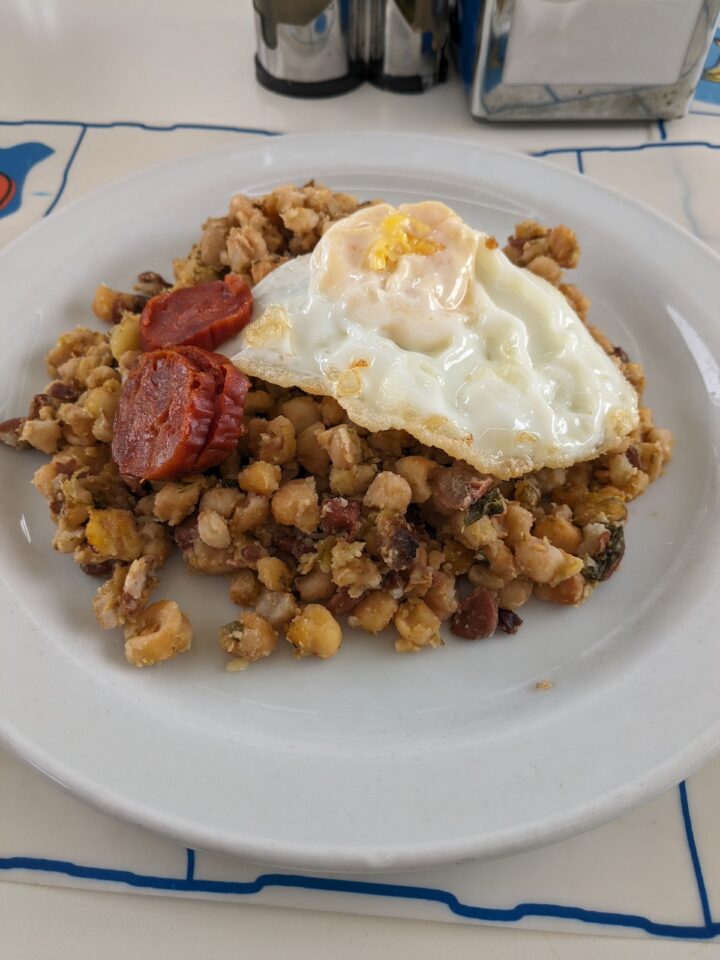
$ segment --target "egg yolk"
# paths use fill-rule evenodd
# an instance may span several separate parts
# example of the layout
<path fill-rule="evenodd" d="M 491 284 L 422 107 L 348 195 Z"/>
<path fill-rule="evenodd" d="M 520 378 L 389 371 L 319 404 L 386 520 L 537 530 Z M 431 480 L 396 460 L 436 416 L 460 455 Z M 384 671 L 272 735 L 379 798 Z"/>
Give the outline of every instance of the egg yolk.
<path fill-rule="evenodd" d="M 430 255 L 442 249 L 442 245 L 424 237 L 431 230 L 428 225 L 401 212 L 396 212 L 385 217 L 380 225 L 379 234 L 366 251 L 365 266 L 372 271 L 394 271 L 400 258 L 408 254 Z"/>

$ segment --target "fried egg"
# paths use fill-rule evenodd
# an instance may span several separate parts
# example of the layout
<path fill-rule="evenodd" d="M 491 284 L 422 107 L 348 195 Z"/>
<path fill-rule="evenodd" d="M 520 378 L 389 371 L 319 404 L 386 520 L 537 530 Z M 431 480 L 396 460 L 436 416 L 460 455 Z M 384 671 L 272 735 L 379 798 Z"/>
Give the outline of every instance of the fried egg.
<path fill-rule="evenodd" d="M 472 228 L 441 202 L 427 201 L 396 207 L 382 203 L 361 209 L 330 227 L 310 255 L 297 257 L 273 271 L 254 288 L 254 320 L 244 329 L 234 363 L 244 372 L 282 386 L 335 397 L 355 424 L 372 431 L 399 429 L 503 480 L 545 467 L 565 467 L 613 448 L 638 424 L 637 395 L 558 290 L 538 276 L 511 263 L 491 237 Z"/>

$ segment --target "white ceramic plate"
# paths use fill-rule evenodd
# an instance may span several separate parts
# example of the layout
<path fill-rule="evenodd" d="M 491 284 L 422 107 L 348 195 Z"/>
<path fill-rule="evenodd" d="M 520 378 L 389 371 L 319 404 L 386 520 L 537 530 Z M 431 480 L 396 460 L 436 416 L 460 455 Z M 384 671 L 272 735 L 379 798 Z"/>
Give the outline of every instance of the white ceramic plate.
<path fill-rule="evenodd" d="M 701 762 L 720 743 L 720 533 L 717 509 L 720 432 L 719 262 L 707 249 L 667 221 L 592 182 L 529 158 L 432 138 L 356 134 L 276 138 L 255 146 L 183 160 L 133 177 L 86 198 L 24 235 L 0 257 L 1 420 L 22 411 L 32 393 L 45 385 L 43 356 L 60 332 L 80 322 L 94 325 L 89 303 L 100 279 L 125 289 L 140 269 L 169 273 L 171 258 L 187 251 L 206 215 L 222 213 L 232 192 L 263 193 L 278 184 L 316 178 L 360 196 L 400 201 L 433 196 L 449 203 L 469 222 L 504 237 L 523 216 L 571 224 L 581 236 L 584 254 L 577 280 L 593 299 L 592 320 L 646 367 L 656 420 L 676 432 L 678 452 L 666 476 L 632 507 L 623 569 L 578 610 L 533 603 L 522 611 L 526 622 L 518 635 L 472 643 L 451 639 L 445 649 L 398 657 L 388 639 L 349 635 L 334 660 L 294 662 L 288 649 L 241 674 L 226 674 L 216 629 L 234 616 L 223 579 L 192 577 L 172 563 L 158 595 L 179 598 L 196 627 L 193 651 L 159 667 L 138 672 L 125 662 L 119 637 L 99 631 L 89 606 L 96 582 L 48 547 L 53 531 L 44 503 L 28 482 L 42 457 L 0 449 L 3 480 L 0 532 L 0 734 L 14 750 L 82 798 L 102 808 L 193 844 L 265 862 L 321 869 L 404 867 L 508 852 L 589 827 L 673 784 Z M 540 678 L 554 681 L 547 693 L 534 688 Z"/>

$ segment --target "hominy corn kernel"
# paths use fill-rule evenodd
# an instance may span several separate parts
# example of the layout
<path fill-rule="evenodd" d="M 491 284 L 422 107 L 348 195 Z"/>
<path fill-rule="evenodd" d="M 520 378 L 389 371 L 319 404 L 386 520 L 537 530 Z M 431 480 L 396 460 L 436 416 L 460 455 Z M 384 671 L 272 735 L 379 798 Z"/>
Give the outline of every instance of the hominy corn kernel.
<path fill-rule="evenodd" d="M 372 590 L 364 595 L 357 604 L 348 618 L 349 626 L 360 629 L 373 634 L 379 633 L 389 625 L 398 608 L 398 601 L 383 590 Z"/>
<path fill-rule="evenodd" d="M 155 493 L 154 506 L 154 514 L 157 519 L 165 522 L 172 526 L 176 526 L 192 513 L 203 491 L 203 483 L 200 479 L 193 481 L 167 482 Z"/>
<path fill-rule="evenodd" d="M 569 553 L 576 553 L 582 541 L 582 534 L 579 528 L 566 519 L 556 516 L 549 516 L 536 521 L 533 530 L 533 534 L 540 538 L 546 537 L 555 546 Z"/>
<path fill-rule="evenodd" d="M 257 599 L 260 592 L 260 584 L 258 578 L 252 570 L 248 569 L 242 569 L 233 574 L 230 580 L 229 593 L 230 599 L 235 603 L 243 607 L 250 607 Z"/>
<path fill-rule="evenodd" d="M 142 544 L 135 518 L 130 511 L 118 509 L 108 509 L 100 510 L 90 509 L 85 533 L 88 543 L 101 559 L 118 559 L 126 561 L 136 560 L 141 554 Z"/>
<path fill-rule="evenodd" d="M 222 627 L 220 631 L 220 645 L 225 652 L 249 662 L 254 662 L 270 655 L 277 647 L 278 637 L 276 632 L 268 621 L 253 611 L 244 611 L 236 620 Z"/>
<path fill-rule="evenodd" d="M 281 560 L 276 557 L 262 557 L 257 562 L 257 575 L 261 584 L 271 591 L 290 591 L 293 581 L 293 574 L 289 567 Z"/>
<path fill-rule="evenodd" d="M 229 547 L 231 543 L 231 536 L 226 519 L 216 511 L 207 509 L 201 509 L 197 517 L 198 527 L 198 534 L 203 542 L 210 547 L 221 548 Z"/>
<path fill-rule="evenodd" d="M 286 635 L 288 642 L 292 644 L 298 657 L 314 655 L 324 659 L 334 656 L 340 647 L 342 638 L 341 626 L 327 608 L 318 604 L 308 604 L 290 623 Z"/>
<path fill-rule="evenodd" d="M 266 496 L 271 496 L 278 488 L 280 484 L 281 472 L 280 466 L 262 461 L 256 461 L 240 471 L 238 475 L 238 484 L 241 490 Z"/>
<path fill-rule="evenodd" d="M 320 507 L 314 478 L 309 477 L 303 479 L 291 480 L 278 489 L 272 498 L 271 507 L 274 519 L 279 523 L 290 526 L 294 526 L 306 533 L 313 533 L 317 528 L 320 521 Z"/>
<path fill-rule="evenodd" d="M 414 652 L 426 646 L 435 647 L 444 644 L 440 635 L 441 621 L 424 601 L 418 598 L 410 598 L 400 606 L 394 617 L 394 624 L 400 636 L 395 645 L 397 652 Z"/>
<path fill-rule="evenodd" d="M 366 492 L 377 472 L 377 467 L 373 464 L 360 464 L 348 469 L 332 467 L 330 474 L 330 486 L 333 493 L 347 497 L 361 496 Z"/>
<path fill-rule="evenodd" d="M 133 621 L 125 627 L 125 653 L 128 660 L 136 666 L 143 667 L 165 660 L 190 649 L 192 638 L 192 629 L 189 621 L 174 601 L 163 600 L 150 605 Z"/>
<path fill-rule="evenodd" d="M 368 487 L 363 499 L 364 506 L 373 508 L 390 510 L 405 513 L 412 499 L 412 491 L 409 482 L 398 474 L 388 471 L 384 471 L 376 476 Z"/>
<path fill-rule="evenodd" d="M 397 460 L 395 467 L 396 472 L 407 481 L 411 489 L 413 503 L 424 503 L 430 498 L 432 491 L 429 482 L 431 476 L 438 466 L 437 462 L 422 456 L 408 456 Z"/>

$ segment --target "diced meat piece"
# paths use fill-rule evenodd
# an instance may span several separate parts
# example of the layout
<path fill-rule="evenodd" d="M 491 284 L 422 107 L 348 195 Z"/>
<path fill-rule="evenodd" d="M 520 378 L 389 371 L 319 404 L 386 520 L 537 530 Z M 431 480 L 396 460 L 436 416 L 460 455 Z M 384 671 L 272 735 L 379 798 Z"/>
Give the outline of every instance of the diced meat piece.
<path fill-rule="evenodd" d="M 379 549 L 380 555 L 389 568 L 396 571 L 407 570 L 413 565 L 419 549 L 420 542 L 412 526 L 398 512 L 382 510 L 377 518 L 376 527 L 379 538 Z"/>
<path fill-rule="evenodd" d="M 18 449 L 26 449 L 31 445 L 26 441 L 21 439 L 21 435 L 26 419 L 24 418 L 14 418 L 0 423 L 0 442 L 8 446 Z"/>
<path fill-rule="evenodd" d="M 523 621 L 514 611 L 503 609 L 498 609 L 498 628 L 505 633 L 512 635 L 516 634 Z"/>
<path fill-rule="evenodd" d="M 361 523 L 361 503 L 357 500 L 349 500 L 344 497 L 333 497 L 325 500 L 322 505 L 321 512 L 321 526 L 325 533 L 336 536 L 344 536 L 348 539 L 354 539 Z"/>
<path fill-rule="evenodd" d="M 170 288 L 171 284 L 167 281 L 158 273 L 154 271 L 144 271 L 138 275 L 136 284 L 134 285 L 137 292 L 148 298 L 156 295 Z"/>
<path fill-rule="evenodd" d="M 74 403 L 79 397 L 81 393 L 80 387 L 57 380 L 49 384 L 45 392 L 47 396 L 64 403 Z"/>
<path fill-rule="evenodd" d="M 337 616 L 346 614 L 353 610 L 360 600 L 360 596 L 356 597 L 350 596 L 348 589 L 343 587 L 338 589 L 331 597 L 323 603 L 333 615 Z"/>
<path fill-rule="evenodd" d="M 435 505 L 440 509 L 447 512 L 465 511 L 491 489 L 495 481 L 490 477 L 481 475 L 469 465 L 457 460 L 453 465 L 447 468 L 436 470 L 430 481 L 430 485 L 433 492 Z"/>
<path fill-rule="evenodd" d="M 111 560 L 106 560 L 106 561 L 95 563 L 81 563 L 80 567 L 86 575 L 105 578 L 111 574 L 115 565 L 115 561 Z"/>
<path fill-rule="evenodd" d="M 451 621 L 451 629 L 452 633 L 462 638 L 471 640 L 489 637 L 493 635 L 498 625 L 499 618 L 497 600 L 493 593 L 483 587 L 477 587 L 466 597 L 461 601 Z"/>
<path fill-rule="evenodd" d="M 298 561 L 303 555 L 311 553 L 315 550 L 315 543 L 310 537 L 290 532 L 280 532 L 271 540 L 276 551 L 288 554 Z"/>

